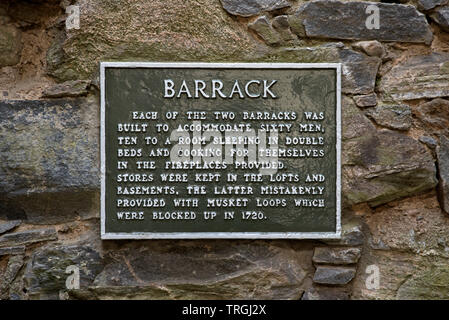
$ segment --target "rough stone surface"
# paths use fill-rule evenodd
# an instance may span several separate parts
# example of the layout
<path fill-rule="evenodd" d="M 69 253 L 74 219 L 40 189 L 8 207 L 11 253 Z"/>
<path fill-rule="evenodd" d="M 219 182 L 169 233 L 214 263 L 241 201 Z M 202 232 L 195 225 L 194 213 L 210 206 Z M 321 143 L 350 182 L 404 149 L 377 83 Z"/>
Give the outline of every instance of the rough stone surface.
<path fill-rule="evenodd" d="M 449 32 L 449 7 L 443 7 L 445 8 L 440 8 L 436 10 L 430 15 L 433 21 L 434 21 L 444 30 L 448 32 Z"/>
<path fill-rule="evenodd" d="M 432 33 L 424 15 L 419 12 L 412 6 L 408 5 L 392 4 L 372 2 L 360 2 L 356 1 L 346 2 L 325 0 L 321 1 L 314 1 L 302 4 L 291 19 L 295 25 L 302 24 L 306 35 L 309 37 L 339 39 L 358 40 L 370 40 L 425 43 L 429 44 L 432 40 Z M 381 21 L 378 29 L 368 29 L 365 24 L 366 20 L 359 17 L 369 17 L 365 12 L 366 8 L 369 4 L 378 6 L 380 13 Z M 413 24 L 413 28 L 409 27 Z"/>
<path fill-rule="evenodd" d="M 25 253 L 25 246 L 15 246 L 11 247 L 8 247 L 0 248 L 0 256 L 9 255 L 19 255 Z"/>
<path fill-rule="evenodd" d="M 437 141 L 431 137 L 427 136 L 421 136 L 419 139 L 419 141 L 427 145 L 429 148 L 434 149 L 437 147 Z"/>
<path fill-rule="evenodd" d="M 440 136 L 440 145 L 437 147 L 436 151 L 438 162 L 438 169 L 439 181 L 438 190 L 440 203 L 443 210 L 447 213 L 449 213 L 449 139 L 444 136 Z"/>
<path fill-rule="evenodd" d="M 358 107 L 363 107 L 361 108 L 368 107 L 377 106 L 377 95 L 374 93 L 372 93 L 372 94 L 356 96 L 353 97 L 355 102 Z"/>
<path fill-rule="evenodd" d="M 348 289 L 344 289 L 336 287 L 315 287 L 315 286 L 308 289 L 302 296 L 301 300 L 348 300 L 350 296 L 350 293 Z"/>
<path fill-rule="evenodd" d="M 45 229 L 30 230 L 14 233 L 6 234 L 0 237 L 0 247 L 6 247 L 22 245 L 52 240 L 57 240 L 58 236 L 56 230 L 53 228 L 49 228 Z"/>
<path fill-rule="evenodd" d="M 243 1 L 239 0 L 220 0 L 224 8 L 229 14 L 247 17 L 259 14 L 262 12 L 269 11 L 290 7 L 292 5 L 286 0 L 247 0 Z"/>
<path fill-rule="evenodd" d="M 442 134 L 449 137 L 449 101 L 444 99 L 435 99 L 429 102 L 425 102 L 414 108 L 413 109 L 413 113 L 416 117 L 422 124 L 425 129 L 426 133 L 435 135 L 437 136 Z"/>
<path fill-rule="evenodd" d="M 47 70 L 50 75 L 57 78 L 61 82 L 69 80 L 89 80 L 98 76 L 98 61 L 212 61 L 246 61 L 255 59 L 260 44 L 247 32 L 247 28 L 235 21 L 222 7 L 220 2 L 215 0 L 184 1 L 172 0 L 147 1 L 143 0 L 119 0 L 95 1 L 81 0 L 77 2 L 83 15 L 83 27 L 79 29 L 71 29 L 67 36 L 62 32 L 54 41 L 47 53 Z"/>
<path fill-rule="evenodd" d="M 288 16 L 286 15 L 280 15 L 273 18 L 272 23 L 273 28 L 279 33 L 282 39 L 286 44 L 290 43 L 294 44 L 297 39 L 297 37 L 291 32 L 290 27 L 288 21 Z"/>
<path fill-rule="evenodd" d="M 8 297 L 9 289 L 9 287 L 16 277 L 18 273 L 22 267 L 24 262 L 24 257 L 21 255 L 16 255 L 11 257 L 10 256 L 8 263 L 5 273 L 4 273 L 0 282 L 0 299 L 4 299 Z"/>
<path fill-rule="evenodd" d="M 85 288 L 92 284 L 96 276 L 100 273 L 103 268 L 103 262 L 98 252 L 88 246 L 76 245 L 62 246 L 43 248 L 34 252 L 27 266 L 25 277 L 30 298 L 37 299 L 48 296 L 58 298 L 60 291 L 66 291 L 66 280 L 71 273 L 66 273 L 67 266 L 75 266 L 79 267 L 80 277 L 80 288 Z"/>
<path fill-rule="evenodd" d="M 266 16 L 263 16 L 258 18 L 253 22 L 248 25 L 249 28 L 255 32 L 267 43 L 271 45 L 274 45 L 280 43 L 281 39 L 281 37 L 279 33 L 273 28 L 270 22 Z"/>
<path fill-rule="evenodd" d="M 115 255 L 111 253 L 111 258 L 115 257 L 96 278 L 90 291 L 97 298 L 106 299 L 120 296 L 123 291 L 126 298 L 128 292 L 133 291 L 129 298 L 160 299 L 238 299 L 245 297 L 251 299 L 299 299 L 303 292 L 301 285 L 305 277 L 305 271 L 300 264 L 301 259 L 299 253 L 276 245 L 266 246 L 260 243 L 247 244 L 243 243 L 235 243 L 231 246 L 226 242 L 217 242 L 210 245 L 203 245 L 184 243 L 179 243 L 175 245 L 160 245 L 147 250 L 143 249 L 138 250 L 132 249 Z"/>
<path fill-rule="evenodd" d="M 437 184 L 435 164 L 432 157 L 423 145 L 406 135 L 388 130 L 376 130 L 373 125 L 355 106 L 350 99 L 343 99 L 343 157 L 342 161 L 343 167 L 343 193 L 350 204 L 367 202 L 373 207 L 403 197 L 409 196 L 433 188 Z"/>
<path fill-rule="evenodd" d="M 4 199 L 0 205 L 0 217 L 11 219 L 27 219 L 31 222 L 42 223 L 56 223 L 61 221 L 74 220 L 81 215 L 84 215 L 95 202 L 96 193 L 99 188 L 98 131 L 98 106 L 86 100 L 55 99 L 57 100 L 25 101 L 0 101 L 0 140 L 4 141 L 0 148 L 0 199 Z"/>
<path fill-rule="evenodd" d="M 313 262 L 319 264 L 342 265 L 353 264 L 357 263 L 361 255 L 361 248 L 340 248 L 320 247 L 316 247 L 314 251 Z"/>
<path fill-rule="evenodd" d="M 396 100 L 408 100 L 426 98 L 432 98 L 449 96 L 449 73 L 443 68 L 445 63 L 449 62 L 449 53 L 433 53 L 428 55 L 412 57 L 400 64 L 394 67 L 381 79 L 379 87 L 380 91 Z"/>
<path fill-rule="evenodd" d="M 13 220 L 5 223 L 0 224 L 0 234 L 6 233 L 7 232 L 15 228 L 20 225 L 22 221 L 20 220 Z"/>
<path fill-rule="evenodd" d="M 314 275 L 313 280 L 315 283 L 331 285 L 344 285 L 350 282 L 354 277 L 356 272 L 355 268 L 343 267 L 334 267 L 318 266 Z"/>
<path fill-rule="evenodd" d="M 21 34 L 19 30 L 15 27 L 10 25 L 0 25 L 0 68 L 5 66 L 9 66 L 17 64 L 20 60 L 20 55 L 22 48 L 21 38 Z"/>
<path fill-rule="evenodd" d="M 449 1 L 447 0 L 419 0 L 417 1 L 418 7 L 418 9 L 423 11 L 427 11 L 439 6 L 446 4 Z"/>
<path fill-rule="evenodd" d="M 365 53 L 370 56 L 376 56 L 380 58 L 381 58 L 386 55 L 385 49 L 382 44 L 378 41 L 376 40 L 372 40 L 374 41 L 361 41 L 354 44 L 352 46 L 357 49 L 361 50 Z"/>
<path fill-rule="evenodd" d="M 53 98 L 74 97 L 83 96 L 87 95 L 88 91 L 89 81 L 76 80 L 74 81 L 69 81 L 59 84 L 57 84 L 49 88 L 44 91 L 42 97 L 45 98 Z"/>
<path fill-rule="evenodd" d="M 409 130 L 412 124 L 412 115 L 410 107 L 407 105 L 401 104 L 403 105 L 380 105 L 367 111 L 366 114 L 368 117 L 372 119 L 379 125 L 387 128 L 405 131 Z"/>
<path fill-rule="evenodd" d="M 342 74 L 343 74 L 342 87 L 342 93 L 361 94 L 368 94 L 373 92 L 375 87 L 376 75 L 381 62 L 380 58 L 374 57 L 368 57 L 355 51 L 348 49 L 342 49 L 340 52 L 340 58 L 343 63 Z"/>

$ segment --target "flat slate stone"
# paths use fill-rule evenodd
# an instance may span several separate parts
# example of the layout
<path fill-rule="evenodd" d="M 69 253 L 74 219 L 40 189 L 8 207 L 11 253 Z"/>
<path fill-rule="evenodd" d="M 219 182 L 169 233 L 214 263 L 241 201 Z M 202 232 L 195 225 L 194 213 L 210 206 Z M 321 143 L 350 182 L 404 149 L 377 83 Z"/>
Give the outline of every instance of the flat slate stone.
<path fill-rule="evenodd" d="M 430 10 L 438 6 L 440 6 L 445 4 L 449 1 L 447 0 L 418 0 L 417 2 L 418 8 L 419 10 L 426 11 Z"/>
<path fill-rule="evenodd" d="M 23 254 L 25 251 L 25 246 L 14 246 L 12 247 L 8 247 L 0 248 L 0 256 L 9 255 L 16 255 Z"/>
<path fill-rule="evenodd" d="M 354 277 L 356 272 L 356 268 L 340 267 L 336 267 L 318 266 L 316 270 L 313 278 L 313 282 L 321 284 L 334 285 L 344 285 L 350 282 Z"/>
<path fill-rule="evenodd" d="M 258 18 L 253 22 L 248 25 L 248 27 L 259 35 L 267 44 L 272 45 L 277 44 L 281 42 L 281 36 L 272 26 L 270 22 L 266 16 L 263 16 Z"/>
<path fill-rule="evenodd" d="M 409 105 L 379 105 L 374 108 L 369 109 L 366 113 L 367 116 L 375 121 L 379 125 L 387 128 L 405 131 L 409 130 L 411 128 L 412 120 L 412 114 Z"/>
<path fill-rule="evenodd" d="M 417 11 L 414 6 L 408 5 L 371 2 L 360 2 L 356 1 L 346 2 L 325 0 L 308 2 L 300 6 L 291 19 L 294 26 L 300 23 L 303 25 L 305 33 L 308 37 L 323 38 L 357 40 L 371 40 L 422 43 L 430 44 L 433 37 L 430 27 L 427 22 L 425 15 Z M 368 5 L 374 5 L 379 8 L 380 16 L 380 29 L 368 29 L 366 26 L 366 18 L 370 15 L 365 12 Z M 294 19 L 297 23 L 293 22 Z"/>
<path fill-rule="evenodd" d="M 444 30 L 449 32 L 449 7 L 444 7 L 436 10 L 430 15 L 433 21 L 434 21 Z"/>
<path fill-rule="evenodd" d="M 49 228 L 45 229 L 29 230 L 26 231 L 7 234 L 0 237 L 0 247 L 7 247 L 23 245 L 39 242 L 53 240 L 57 240 L 58 236 L 56 230 L 53 228 Z"/>
<path fill-rule="evenodd" d="M 342 173 L 343 177 L 342 181 L 343 195 L 350 204 L 366 202 L 373 207 L 404 197 L 414 195 L 420 192 L 434 188 L 437 183 L 434 159 L 426 147 L 416 140 L 404 134 L 386 129 L 378 130 L 373 125 L 354 104 L 349 98 L 343 98 L 342 103 L 342 150 Z"/>
<path fill-rule="evenodd" d="M 439 175 L 439 179 L 438 192 L 440 204 L 443 210 L 447 213 L 449 213 L 449 139 L 444 136 L 440 136 L 440 145 L 436 148 L 436 152 L 438 161 Z"/>
<path fill-rule="evenodd" d="M 361 248 L 344 248 L 322 247 L 315 247 L 314 254 L 312 260 L 315 263 L 320 264 L 343 265 L 349 264 L 353 264 L 357 263 L 361 255 Z"/>
<path fill-rule="evenodd" d="M 67 81 L 63 83 L 53 85 L 45 90 L 42 95 L 43 98 L 54 98 L 71 97 L 75 97 L 87 95 L 88 91 L 87 89 L 89 85 L 89 81 L 77 80 L 72 81 Z"/>
<path fill-rule="evenodd" d="M 394 67 L 385 75 L 382 78 L 379 85 L 379 90 L 386 95 L 391 97 L 396 100 L 409 100 L 427 98 L 432 98 L 449 96 L 449 72 L 447 67 L 449 67 L 449 53 L 433 53 L 429 55 L 415 56 L 410 58 L 404 62 Z"/>
<path fill-rule="evenodd" d="M 416 107 L 413 108 L 413 113 L 416 117 L 422 124 L 425 128 L 427 134 L 432 134 L 436 136 L 443 135 L 449 136 L 449 101 L 441 98 L 437 98 L 432 100 L 428 102 L 425 102 Z"/>
<path fill-rule="evenodd" d="M 222 5 L 225 10 L 232 15 L 236 15 L 246 17 L 252 16 L 262 13 L 260 12 L 271 11 L 289 7 L 292 5 L 286 0 L 231 0 L 221 0 Z"/>
<path fill-rule="evenodd" d="M 377 104 L 377 95 L 374 93 L 372 93 L 372 94 L 356 96 L 353 97 L 355 102 L 358 107 L 369 107 L 376 106 Z"/>
<path fill-rule="evenodd" d="M 21 224 L 23 222 L 20 220 L 13 220 L 2 224 L 0 224 L 0 234 L 6 233 L 7 232 L 15 228 Z"/>

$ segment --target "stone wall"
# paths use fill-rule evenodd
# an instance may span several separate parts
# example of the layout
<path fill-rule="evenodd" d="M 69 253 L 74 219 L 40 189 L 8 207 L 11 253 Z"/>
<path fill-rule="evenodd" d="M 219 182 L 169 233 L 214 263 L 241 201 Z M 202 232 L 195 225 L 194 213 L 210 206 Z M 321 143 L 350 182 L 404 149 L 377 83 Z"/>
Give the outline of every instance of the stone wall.
<path fill-rule="evenodd" d="M 0 299 L 411 299 L 449 298 L 449 7 L 446 0 L 405 0 L 395 3 L 283 0 L 76 0 L 4 0 L 0 7 Z M 99 61 L 339 62 L 343 64 L 342 102 L 343 124 L 342 170 L 343 176 L 342 239 L 337 241 L 281 240 L 100 241 L 99 220 Z M 66 29 L 66 7 L 70 5 L 80 6 L 80 29 Z M 380 13 L 379 29 L 367 29 L 365 8 L 370 4 L 376 5 Z M 71 280 L 76 272 L 69 266 L 78 266 L 80 275 L 79 289 Z M 377 269 L 380 274 L 379 287 L 375 286 L 372 276 Z"/>

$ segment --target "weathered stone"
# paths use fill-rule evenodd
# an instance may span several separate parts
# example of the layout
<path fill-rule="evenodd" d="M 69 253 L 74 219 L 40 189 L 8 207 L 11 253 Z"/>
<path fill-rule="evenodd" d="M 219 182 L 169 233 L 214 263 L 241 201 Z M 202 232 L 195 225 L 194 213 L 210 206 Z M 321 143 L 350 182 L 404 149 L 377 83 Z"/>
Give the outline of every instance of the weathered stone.
<path fill-rule="evenodd" d="M 0 283 L 0 299 L 4 299 L 8 297 L 9 290 L 8 290 L 10 285 L 14 280 L 22 267 L 24 262 L 23 257 L 22 255 L 16 255 L 10 257 L 5 271 L 3 275 L 2 274 L 2 279 Z"/>
<path fill-rule="evenodd" d="M 275 10 L 289 7 L 292 5 L 286 0 L 247 0 L 243 1 L 239 0 L 220 0 L 225 10 L 232 15 L 236 15 L 240 16 L 247 17 L 260 14 L 262 12 Z"/>
<path fill-rule="evenodd" d="M 300 6 L 291 19 L 293 25 L 303 24 L 305 33 L 309 37 L 323 38 L 357 40 L 369 40 L 390 41 L 424 43 L 430 44 L 432 40 L 432 33 L 430 28 L 424 15 L 416 10 L 414 6 L 373 2 L 360 2 L 356 1 L 344 2 L 327 0 L 308 2 Z M 379 12 L 381 19 L 378 29 L 368 29 L 366 26 L 366 19 L 368 16 L 365 11 L 368 5 L 374 5 L 379 8 Z"/>
<path fill-rule="evenodd" d="M 447 213 L 449 213 L 449 139 L 444 136 L 440 136 L 440 143 L 436 150 L 437 157 L 438 161 L 438 167 L 439 181 L 438 190 L 440 203 L 443 210 Z"/>
<path fill-rule="evenodd" d="M 99 187 L 98 132 L 98 105 L 90 100 L 46 100 L 32 101 L 0 101 L 0 140 L 5 142 L 0 146 L 0 160 L 2 164 L 0 169 L 0 217 L 11 219 L 28 219 L 28 222 L 44 223 L 48 224 L 74 220 L 78 217 L 86 215 L 97 202 L 96 198 Z"/>
<path fill-rule="evenodd" d="M 306 290 L 302 296 L 301 300 L 349 300 L 350 295 L 350 291 L 346 288 L 332 287 L 327 287 L 321 286 L 317 287 L 313 286 Z"/>
<path fill-rule="evenodd" d="M 350 282 L 354 277 L 356 272 L 356 268 L 342 267 L 334 267 L 318 266 L 314 275 L 313 280 L 315 283 L 333 285 L 344 285 Z"/>
<path fill-rule="evenodd" d="M 14 246 L 12 247 L 8 247 L 0 248 L 0 256 L 9 255 L 16 255 L 23 254 L 25 251 L 25 246 Z"/>
<path fill-rule="evenodd" d="M 423 125 L 425 129 L 428 134 L 433 134 L 437 136 L 442 134 L 448 136 L 449 136 L 449 101 L 447 100 L 438 98 L 431 101 L 420 104 L 419 106 L 413 109 L 413 113 L 420 121 Z"/>
<path fill-rule="evenodd" d="M 6 233 L 7 232 L 15 228 L 20 225 L 22 221 L 20 220 L 13 220 L 5 223 L 0 224 L 0 234 Z"/>
<path fill-rule="evenodd" d="M 377 131 L 350 99 L 344 98 L 343 103 L 343 151 L 342 156 L 343 172 L 343 194 L 351 204 L 367 202 L 373 207 L 403 197 L 413 195 L 426 190 L 432 189 L 436 184 L 436 169 L 432 156 L 422 144 L 406 135 L 385 129 Z"/>
<path fill-rule="evenodd" d="M 428 266 L 423 270 L 417 272 L 407 279 L 400 287 L 395 298 L 399 300 L 445 300 L 449 299 L 449 269 L 446 263 L 437 263 Z"/>
<path fill-rule="evenodd" d="M 372 40 L 374 41 L 361 41 L 354 44 L 353 45 L 354 48 L 361 50 L 365 53 L 370 56 L 376 56 L 380 58 L 382 58 L 386 53 L 384 48 L 382 44 L 376 40 Z"/>
<path fill-rule="evenodd" d="M 372 248 L 378 250 L 386 250 L 405 251 L 433 258 L 439 256 L 446 259 L 449 257 L 449 225 L 446 223 L 449 219 L 448 215 L 442 212 L 440 203 L 437 198 L 437 192 L 431 191 L 414 197 L 393 202 L 387 206 L 377 209 L 366 217 L 366 224 L 369 229 L 369 242 Z"/>
<path fill-rule="evenodd" d="M 379 87 L 380 91 L 396 100 L 408 100 L 426 98 L 432 98 L 449 96 L 449 75 L 444 68 L 444 63 L 449 61 L 449 53 L 431 53 L 433 54 L 422 56 L 417 56 L 410 58 L 404 62 L 394 67 L 381 79 Z"/>
<path fill-rule="evenodd" d="M 26 231 L 7 234 L 0 237 L 0 247 L 4 247 L 17 246 L 39 242 L 54 240 L 57 240 L 58 238 L 56 230 L 53 228 L 44 229 L 28 230 Z"/>
<path fill-rule="evenodd" d="M 0 25 L 0 67 L 9 66 L 17 64 L 20 60 L 21 53 L 22 47 L 21 38 L 21 34 L 19 30 L 13 26 L 9 25 Z"/>
<path fill-rule="evenodd" d="M 272 23 L 273 28 L 280 34 L 282 41 L 286 42 L 287 43 L 294 42 L 298 38 L 291 32 L 290 27 L 288 21 L 288 16 L 286 15 L 280 15 L 273 18 Z"/>
<path fill-rule="evenodd" d="M 263 16 L 258 18 L 253 22 L 248 25 L 248 27 L 259 35 L 266 43 L 270 45 L 274 45 L 280 43 L 281 39 L 281 37 L 279 33 L 272 27 L 267 17 Z"/>
<path fill-rule="evenodd" d="M 438 6 L 446 4 L 449 1 L 447 0 L 417 0 L 418 8 L 419 10 L 426 11 L 430 10 Z"/>
<path fill-rule="evenodd" d="M 412 116 L 410 107 L 407 105 L 401 104 L 403 105 L 379 105 L 374 108 L 369 109 L 366 113 L 367 116 L 375 121 L 379 125 L 387 128 L 406 131 L 410 129 L 412 124 Z"/>
<path fill-rule="evenodd" d="M 99 61 L 193 61 L 253 61 L 263 46 L 249 34 L 246 27 L 233 19 L 222 7 L 219 1 L 203 0 L 194 2 L 174 0 L 111 0 L 106 1 L 81 1 L 77 3 L 82 13 L 82 28 L 69 30 L 68 35 L 64 29 L 56 37 L 47 53 L 47 69 L 49 74 L 61 82 L 69 80 L 89 80 L 98 76 Z"/>
<path fill-rule="evenodd" d="M 431 137 L 427 136 L 421 136 L 419 139 L 419 141 L 427 145 L 429 148 L 434 149 L 435 149 L 437 145 L 437 141 Z"/>
<path fill-rule="evenodd" d="M 43 92 L 42 97 L 45 98 L 54 98 L 71 97 L 75 97 L 87 95 L 88 91 L 89 82 L 81 80 L 77 80 L 73 81 L 69 81 L 59 84 L 53 85 L 52 87 L 48 88 Z"/>
<path fill-rule="evenodd" d="M 49 295 L 59 297 L 60 291 L 67 291 L 66 280 L 75 271 L 66 271 L 69 266 L 74 266 L 79 268 L 80 283 L 80 288 L 86 288 L 91 285 L 95 278 L 103 268 L 103 262 L 98 252 L 87 246 L 74 245 L 72 246 L 65 246 L 51 247 L 40 249 L 34 252 L 32 257 L 27 266 L 25 277 L 29 294 L 32 299 L 38 299 Z"/>
<path fill-rule="evenodd" d="M 340 265 L 353 264 L 357 263 L 361 255 L 361 248 L 343 248 L 321 247 L 315 247 L 314 253 L 312 261 L 318 264 L 323 264 Z"/>
<path fill-rule="evenodd" d="M 343 223 L 342 226 L 341 235 L 340 239 L 334 239 L 322 241 L 328 245 L 341 246 L 360 246 L 364 244 L 364 235 L 362 231 L 362 227 L 357 223 Z"/>
<path fill-rule="evenodd" d="M 204 244 L 185 242 L 178 242 L 174 244 L 160 244 L 138 249 L 132 249 L 117 253 L 111 253 L 111 257 L 115 257 L 96 278 L 91 291 L 98 298 L 104 299 L 121 297 L 145 299 L 299 299 L 303 291 L 301 286 L 306 274 L 301 263 L 301 257 L 300 252 L 274 244 L 267 246 L 263 243 L 219 242 Z"/>
<path fill-rule="evenodd" d="M 340 52 L 340 58 L 343 63 L 342 74 L 343 74 L 342 85 L 342 93 L 361 94 L 368 94 L 373 92 L 374 90 L 377 72 L 382 60 L 376 57 L 368 57 L 355 51 L 347 49 L 342 49 Z"/>
<path fill-rule="evenodd" d="M 355 102 L 358 107 L 369 107 L 376 106 L 377 104 L 377 95 L 374 93 L 372 93 L 372 94 L 356 96 L 353 97 Z"/>
<path fill-rule="evenodd" d="M 444 30 L 448 32 L 449 32 L 449 7 L 444 7 L 436 10 L 430 15 L 433 21 L 434 21 Z"/>

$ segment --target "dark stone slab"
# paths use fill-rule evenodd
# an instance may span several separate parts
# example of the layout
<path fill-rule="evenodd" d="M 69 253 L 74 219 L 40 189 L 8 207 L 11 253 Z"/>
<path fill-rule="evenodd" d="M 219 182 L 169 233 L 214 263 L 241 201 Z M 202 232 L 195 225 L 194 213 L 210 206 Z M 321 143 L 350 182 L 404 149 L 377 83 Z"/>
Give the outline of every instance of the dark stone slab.
<path fill-rule="evenodd" d="M 0 283 L 0 299 L 4 299 L 8 298 L 9 294 L 9 288 L 11 284 L 14 280 L 22 267 L 24 262 L 24 257 L 21 255 L 10 256 L 5 272 L 2 275 Z"/>
<path fill-rule="evenodd" d="M 50 248 L 45 248 L 35 251 L 27 267 L 25 278 L 28 284 L 27 288 L 30 296 L 34 299 L 51 295 L 58 296 L 60 291 L 67 291 L 66 280 L 74 271 L 66 271 L 68 266 L 74 266 L 79 268 L 80 282 L 80 288 L 85 288 L 92 284 L 93 280 L 103 268 L 103 262 L 98 252 L 91 248 L 86 246 L 73 245 L 71 246 L 61 246 Z M 116 275 L 119 279 L 122 276 Z"/>
<path fill-rule="evenodd" d="M 344 98 L 342 107 L 343 119 L 342 173 L 344 178 L 342 179 L 343 195 L 348 202 L 352 204 L 366 202 L 373 207 L 384 203 L 434 188 L 437 182 L 435 164 L 432 156 L 428 150 L 420 143 L 407 135 L 385 129 L 377 131 L 374 126 L 353 103 L 350 99 Z"/>
<path fill-rule="evenodd" d="M 6 234 L 0 237 L 0 247 L 7 247 L 24 245 L 33 243 L 46 241 L 53 240 L 57 240 L 58 236 L 56 230 L 53 228 L 48 228 L 46 229 L 29 230 L 20 232 Z"/>
<path fill-rule="evenodd" d="M 279 246 L 274 243 L 269 246 L 262 242 L 238 243 L 226 241 L 210 241 L 206 243 L 179 242 L 172 244 L 164 242 L 133 249 L 125 250 L 120 253 L 121 258 L 117 259 L 117 252 L 112 252 L 106 258 L 109 262 L 103 271 L 97 277 L 93 285 L 92 292 L 97 298 L 103 299 L 118 298 L 123 292 L 126 296 L 143 299 L 299 299 L 303 293 L 302 284 L 306 274 L 299 254 L 291 248 Z"/>
<path fill-rule="evenodd" d="M 309 37 L 338 39 L 359 40 L 371 40 L 404 42 L 425 43 L 430 44 L 432 40 L 432 33 L 430 28 L 424 15 L 416 10 L 413 6 L 407 5 L 370 2 L 360 2 L 356 1 L 346 2 L 325 0 L 308 2 L 300 6 L 291 19 L 293 25 L 303 24 L 305 34 Z M 374 5 L 378 7 L 380 12 L 380 29 L 368 29 L 366 26 L 366 19 L 369 15 L 364 12 L 368 5 Z"/>
<path fill-rule="evenodd" d="M 0 217 L 10 220 L 25 219 L 32 223 L 58 223 L 78 219 L 94 207 L 100 185 L 99 172 L 99 143 L 98 139 L 99 107 L 96 98 L 78 99 L 31 100 L 21 101 L 0 101 L 0 140 L 5 142 L 0 145 L 0 160 L 2 164 L 0 168 Z"/>
<path fill-rule="evenodd" d="M 446 4 L 449 1 L 447 0 L 417 0 L 418 9 L 423 11 L 427 11 L 439 6 Z"/>
<path fill-rule="evenodd" d="M 437 147 L 436 152 L 438 161 L 438 165 L 439 171 L 438 170 L 439 178 L 438 192 L 440 204 L 443 210 L 447 213 L 449 213 L 449 139 L 444 136 L 440 136 L 440 145 Z"/>
<path fill-rule="evenodd" d="M 15 228 L 21 224 L 23 222 L 20 220 L 13 220 L 5 223 L 0 224 L 0 234 L 6 233 L 7 232 Z"/>
<path fill-rule="evenodd" d="M 432 134 L 436 136 L 443 135 L 449 136 L 449 101 L 441 98 L 437 98 L 427 102 L 422 103 L 417 107 L 413 108 L 413 113 L 416 117 L 422 124 L 428 134 Z"/>
<path fill-rule="evenodd" d="M 350 282 L 354 277 L 356 272 L 356 268 L 340 267 L 334 267 L 318 266 L 314 275 L 313 280 L 315 283 L 331 285 L 344 285 Z"/>
<path fill-rule="evenodd" d="M 235 15 L 246 17 L 257 15 L 262 12 L 275 10 L 289 7 L 292 5 L 286 0 L 247 0 L 243 1 L 239 0 L 220 0 L 224 9 L 230 14 Z"/>
<path fill-rule="evenodd" d="M 430 15 L 433 21 L 434 21 L 444 30 L 448 32 L 449 32 L 449 7 L 444 7 L 436 10 Z"/>
<path fill-rule="evenodd" d="M 23 254 L 25 251 L 25 246 L 14 246 L 12 247 L 8 247 L 0 248 L 0 256 L 9 255 L 16 255 Z"/>
<path fill-rule="evenodd" d="M 375 121 L 379 125 L 388 128 L 397 130 L 406 131 L 410 129 L 412 124 L 412 115 L 410 107 L 407 105 L 404 104 L 400 105 L 379 105 L 374 108 L 369 109 L 366 113 L 367 116 Z"/>
<path fill-rule="evenodd" d="M 343 265 L 349 264 L 353 264 L 357 263 L 361 255 L 361 248 L 344 248 L 322 247 L 315 247 L 314 254 L 312 260 L 315 263 L 320 264 Z"/>

